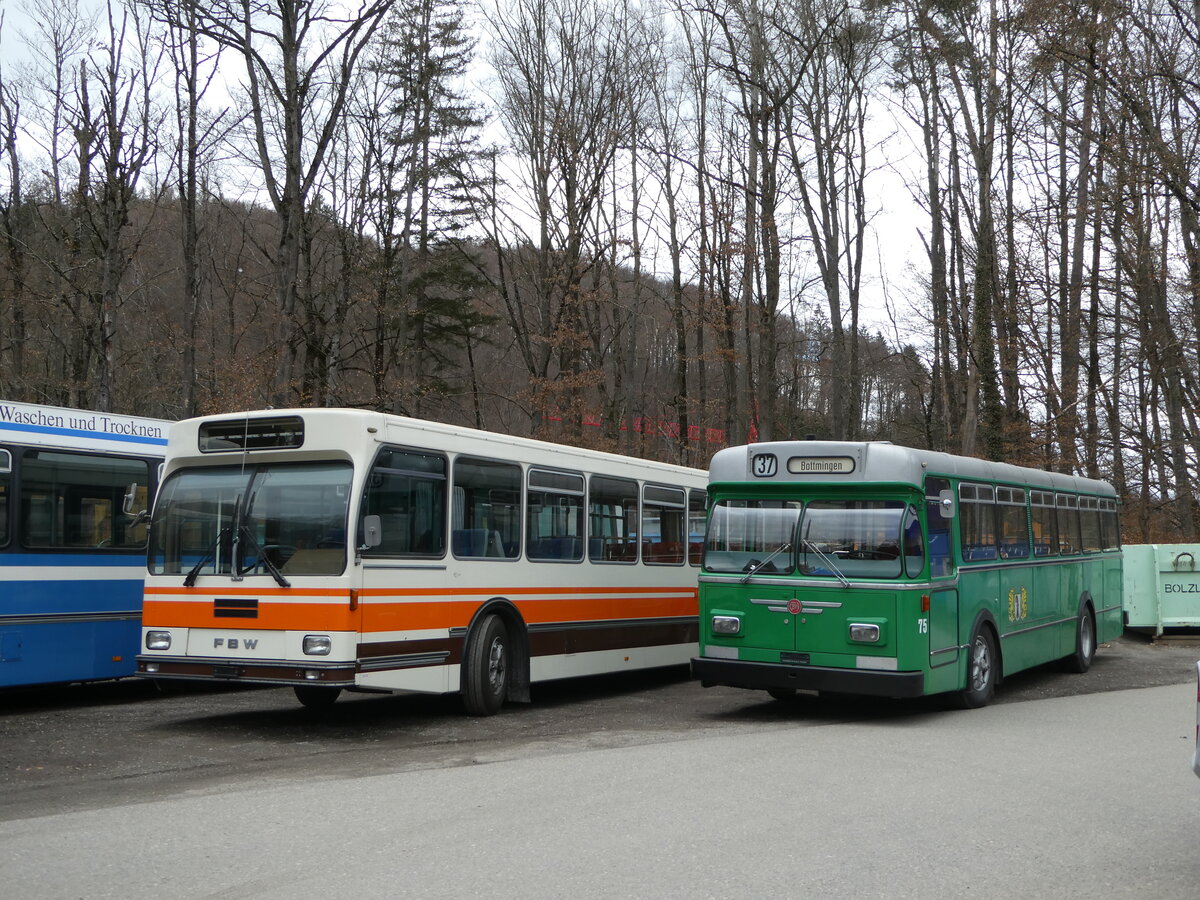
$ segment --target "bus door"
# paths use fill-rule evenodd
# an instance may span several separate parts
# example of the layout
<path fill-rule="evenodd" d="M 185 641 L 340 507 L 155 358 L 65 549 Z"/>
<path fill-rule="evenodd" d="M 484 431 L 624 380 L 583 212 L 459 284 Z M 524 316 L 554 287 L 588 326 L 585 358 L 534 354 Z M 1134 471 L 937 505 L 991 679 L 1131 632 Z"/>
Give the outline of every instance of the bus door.
<path fill-rule="evenodd" d="M 449 669 L 444 663 L 454 651 L 449 638 L 450 626 L 462 624 L 461 613 L 448 593 L 451 549 L 447 542 L 449 510 L 449 459 L 439 451 L 386 446 L 380 449 L 367 476 L 359 516 L 362 598 L 359 645 L 359 684 L 387 689 L 401 688 L 439 693 L 457 689 L 449 680 Z M 467 551 L 464 543 L 454 549 L 460 554 Z"/>
<path fill-rule="evenodd" d="M 925 481 L 927 543 L 930 568 L 931 584 L 927 625 L 929 638 L 930 667 L 936 667 L 956 663 L 959 655 L 959 598 L 957 574 L 954 561 L 952 525 L 955 513 L 955 500 L 948 479 L 929 477 Z"/>

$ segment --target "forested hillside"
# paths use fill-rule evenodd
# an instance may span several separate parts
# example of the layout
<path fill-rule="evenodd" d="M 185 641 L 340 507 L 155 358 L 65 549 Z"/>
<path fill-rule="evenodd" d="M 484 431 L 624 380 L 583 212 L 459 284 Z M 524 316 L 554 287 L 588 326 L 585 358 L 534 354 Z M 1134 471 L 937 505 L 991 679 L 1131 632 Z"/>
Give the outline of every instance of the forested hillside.
<path fill-rule="evenodd" d="M 1049 2 L 1042 0 L 716 0 L 687 5 L 666 0 L 351 0 L 1 0 L 4 55 L 0 64 L 0 397 L 171 418 L 266 406 L 341 405 L 368 407 L 704 466 L 715 448 L 752 439 L 816 437 L 889 440 L 1106 478 L 1122 492 L 1126 541 L 1197 539 L 1200 278 L 1200 13 L 1184 0 Z M 904 235 L 895 232 L 896 183 L 912 213 Z M 912 235 L 919 252 L 896 258 Z"/>

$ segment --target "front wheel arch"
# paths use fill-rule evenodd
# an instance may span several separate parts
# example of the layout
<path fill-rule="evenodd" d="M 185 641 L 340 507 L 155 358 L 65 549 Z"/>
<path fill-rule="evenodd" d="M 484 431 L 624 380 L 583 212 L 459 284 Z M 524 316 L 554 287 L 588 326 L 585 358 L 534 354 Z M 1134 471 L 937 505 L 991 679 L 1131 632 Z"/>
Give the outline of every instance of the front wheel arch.
<path fill-rule="evenodd" d="M 967 644 L 963 687 L 951 695 L 955 706 L 965 709 L 977 708 L 987 705 L 994 697 L 995 691 L 1002 681 L 1003 664 L 998 630 L 992 617 L 985 611 L 976 617 Z M 986 672 L 977 672 L 981 664 L 986 666 Z M 981 653 L 986 660 L 978 659 Z"/>
<path fill-rule="evenodd" d="M 506 626 L 511 657 L 510 661 L 511 669 L 508 681 L 506 699 L 511 702 L 530 703 L 530 646 L 527 626 L 519 611 L 510 601 L 504 598 L 493 598 L 477 609 L 463 637 L 462 648 L 463 659 L 460 668 L 460 692 L 465 692 L 467 687 L 467 676 L 465 654 L 471 640 L 490 615 L 498 616 Z"/>

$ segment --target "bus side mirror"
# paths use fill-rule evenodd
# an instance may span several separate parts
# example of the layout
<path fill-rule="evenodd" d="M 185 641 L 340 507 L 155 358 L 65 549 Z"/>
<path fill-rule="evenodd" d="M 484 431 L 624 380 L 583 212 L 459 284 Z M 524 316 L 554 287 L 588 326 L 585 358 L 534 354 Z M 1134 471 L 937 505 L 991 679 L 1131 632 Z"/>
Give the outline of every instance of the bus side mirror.
<path fill-rule="evenodd" d="M 128 487 L 123 499 L 122 509 L 125 515 L 129 516 L 134 515 L 133 509 L 137 498 L 138 482 L 133 482 Z"/>
<path fill-rule="evenodd" d="M 952 490 L 944 490 L 939 493 L 939 511 L 943 519 L 952 519 L 955 514 L 954 496 Z"/>
<path fill-rule="evenodd" d="M 122 508 L 124 515 L 132 520 L 127 527 L 132 528 L 144 522 L 150 518 L 148 509 L 142 509 L 135 512 L 135 507 L 137 499 L 139 486 L 138 482 L 133 482 L 128 487 L 123 499 Z"/>
<path fill-rule="evenodd" d="M 369 549 L 379 546 L 382 541 L 382 534 L 381 517 L 375 514 L 365 516 L 363 520 L 362 536 L 362 549 Z"/>

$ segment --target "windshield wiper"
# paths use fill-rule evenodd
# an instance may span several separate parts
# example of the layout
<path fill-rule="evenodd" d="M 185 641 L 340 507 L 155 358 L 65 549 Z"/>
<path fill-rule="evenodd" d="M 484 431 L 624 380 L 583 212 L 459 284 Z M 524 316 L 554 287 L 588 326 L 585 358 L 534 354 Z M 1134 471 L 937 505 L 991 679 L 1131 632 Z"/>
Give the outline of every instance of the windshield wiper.
<path fill-rule="evenodd" d="M 751 565 L 745 575 L 741 578 L 739 583 L 745 584 L 755 574 L 771 563 L 773 559 L 781 553 L 791 549 L 791 543 L 784 543 L 776 549 L 763 560 L 755 565 Z"/>
<path fill-rule="evenodd" d="M 217 550 L 225 536 L 228 535 L 231 529 L 227 526 L 219 531 L 214 541 L 209 548 L 196 564 L 189 572 L 185 578 L 182 586 L 190 588 L 193 587 L 201 570 L 209 561 L 214 559 Z"/>
<path fill-rule="evenodd" d="M 257 558 L 281 587 L 291 587 L 290 583 L 264 551 L 247 526 L 243 524 L 239 526 L 239 534 L 244 536 L 257 554 Z M 235 569 L 243 571 L 237 558 L 235 556 Z"/>
<path fill-rule="evenodd" d="M 842 573 L 833 560 L 823 552 L 807 538 L 803 538 L 802 541 L 804 545 L 812 550 L 832 572 L 841 583 L 843 587 L 849 588 L 849 582 L 845 575 Z"/>

